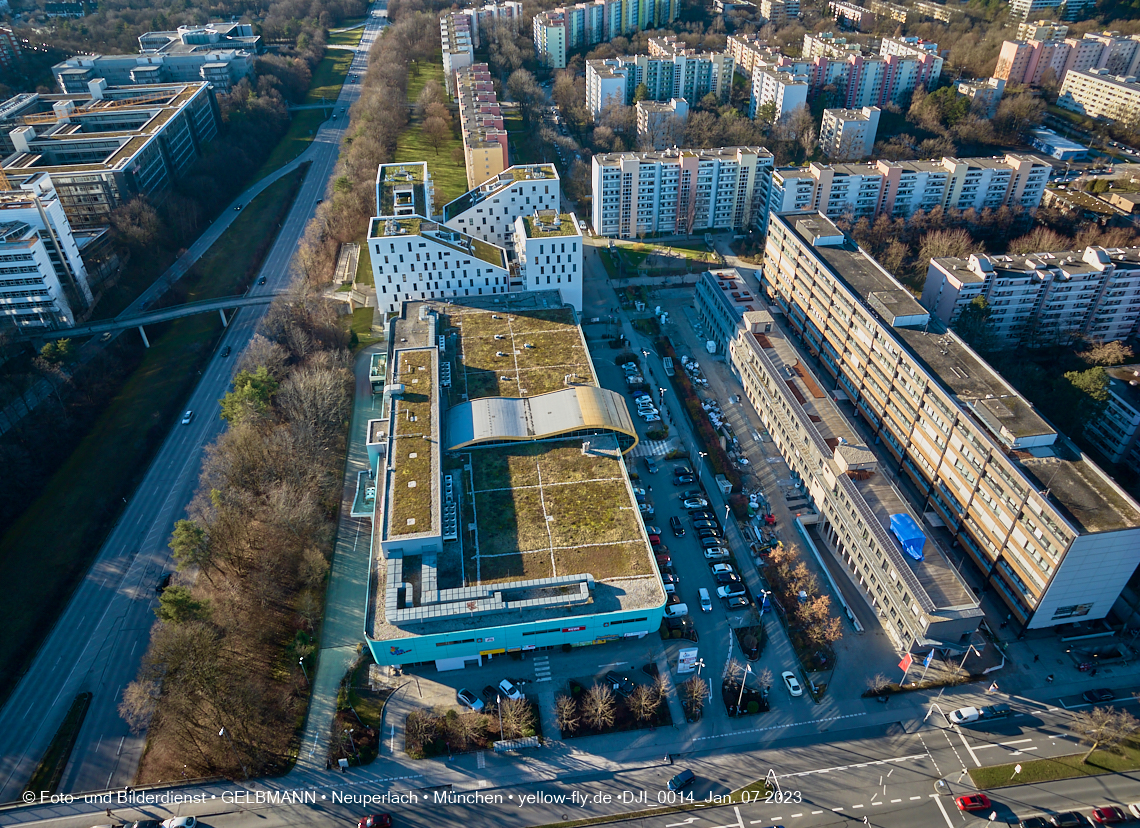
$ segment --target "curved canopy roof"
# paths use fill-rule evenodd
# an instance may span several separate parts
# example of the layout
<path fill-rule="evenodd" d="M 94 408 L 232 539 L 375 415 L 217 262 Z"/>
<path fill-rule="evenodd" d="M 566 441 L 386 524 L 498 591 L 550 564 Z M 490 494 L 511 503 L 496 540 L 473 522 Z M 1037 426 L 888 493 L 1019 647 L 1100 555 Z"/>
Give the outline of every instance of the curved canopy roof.
<path fill-rule="evenodd" d="M 448 415 L 448 450 L 514 441 L 533 441 L 584 430 L 608 431 L 625 435 L 631 440 L 623 453 L 637 444 L 637 434 L 624 400 L 617 392 L 593 386 L 574 386 L 545 394 L 524 398 L 489 397 L 472 400 L 451 408 Z"/>

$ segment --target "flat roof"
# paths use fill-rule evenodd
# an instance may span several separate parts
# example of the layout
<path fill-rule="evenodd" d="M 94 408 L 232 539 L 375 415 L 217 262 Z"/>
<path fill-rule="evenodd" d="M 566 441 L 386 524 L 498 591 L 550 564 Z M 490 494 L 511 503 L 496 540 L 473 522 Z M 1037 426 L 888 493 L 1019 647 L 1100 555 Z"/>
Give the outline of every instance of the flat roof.
<path fill-rule="evenodd" d="M 882 472 L 882 463 L 868 479 L 850 478 L 891 542 L 895 554 L 891 556 L 894 567 L 906 566 L 921 586 L 934 610 L 976 608 L 977 601 L 947 559 L 945 552 L 927 530 L 923 561 L 916 561 L 899 547 L 890 527 L 890 515 L 902 513 L 910 514 L 921 527 L 922 521 L 915 517 L 907 501 Z M 778 369 L 786 369 L 779 374 L 819 435 L 833 451 L 854 448 L 869 452 L 867 444 L 824 389 L 827 385 L 819 381 L 810 365 L 777 320 L 771 331 L 753 339 Z M 833 471 L 837 476 L 843 472 L 832 461 Z"/>
<path fill-rule="evenodd" d="M 418 217 L 394 218 L 374 217 L 371 222 L 369 238 L 383 238 L 397 236 L 422 236 L 460 253 L 474 257 L 503 269 L 507 268 L 506 254 L 503 249 L 475 237 L 441 224 Z"/>
<path fill-rule="evenodd" d="M 1106 369 L 1111 379 L 1110 384 L 1112 391 L 1135 408 L 1140 412 L 1140 364 L 1132 364 L 1113 367 Z"/>
<path fill-rule="evenodd" d="M 544 439 L 443 453 L 436 481 L 443 480 L 458 504 L 456 537 L 434 551 L 393 557 L 390 561 L 375 548 L 369 636 L 378 640 L 663 606 L 665 597 L 617 440 L 607 433 L 581 437 Z M 407 454 L 427 431 L 420 401 L 408 399 L 423 389 L 407 381 L 431 372 L 423 355 L 436 355 L 450 367 L 451 385 L 437 389 L 430 428 L 450 415 L 449 407 L 463 404 L 471 378 L 484 376 L 488 348 L 510 349 L 511 336 L 520 342 L 520 360 L 533 353 L 533 363 L 516 371 L 557 374 L 560 384 L 566 373 L 564 359 L 583 359 L 579 375 L 585 382 L 567 391 L 600 393 L 572 307 L 563 306 L 556 290 L 498 297 L 407 303 L 392 329 L 396 363 L 391 381 L 405 383 L 404 400 L 396 400 L 394 441 L 407 440 L 407 449 L 397 448 L 396 470 L 408 465 Z M 391 577 L 401 584 L 399 604 L 393 603 Z M 457 601 L 477 606 L 470 613 L 453 611 Z M 408 499 L 407 485 L 394 487 L 395 498 Z M 537 348 L 521 349 L 522 339 L 547 343 Z M 427 494 L 427 488 L 417 479 L 416 494 Z M 536 403 L 546 398 L 535 394 L 523 402 Z M 437 350 L 439 336 L 445 341 L 443 352 Z M 484 396 L 495 390 L 487 383 Z"/>
<path fill-rule="evenodd" d="M 580 230 L 574 215 L 567 213 L 560 213 L 552 211 L 537 211 L 533 214 L 522 217 L 524 229 L 528 238 L 539 238 L 580 235 Z"/>
<path fill-rule="evenodd" d="M 1037 491 L 1051 489 L 1050 501 L 1076 527 L 1083 532 L 1101 532 L 1140 526 L 1140 510 L 1112 481 L 1063 437 L 997 372 L 935 318 L 927 317 L 927 321 L 919 325 L 886 323 L 909 353 L 962 409 L 972 414 L 1023 472 Z M 811 247 L 815 236 L 824 240 L 813 248 L 831 269 L 832 275 L 859 295 L 865 305 L 886 321 L 872 300 L 890 283 L 902 292 L 903 288 L 872 259 L 844 236 L 842 244 L 831 243 L 835 235 L 821 230 L 835 225 L 823 216 L 807 212 L 775 214 L 772 221 L 781 221 Z M 1058 435 L 1055 444 L 1024 451 L 1007 451 L 1017 438 Z"/>
<path fill-rule="evenodd" d="M 380 217 L 396 215 L 396 208 L 410 207 L 416 216 L 428 217 L 431 205 L 427 203 L 425 180 L 426 172 L 426 162 L 416 163 L 396 163 L 379 165 L 377 175 L 378 202 L 376 207 Z M 395 191 L 410 189 L 413 197 L 411 204 L 395 204 Z"/>
<path fill-rule="evenodd" d="M 435 350 L 430 348 L 396 349 L 392 380 L 404 386 L 404 391 L 393 399 L 393 432 L 391 437 L 390 480 L 387 501 L 387 538 L 431 532 L 438 521 L 434 506 L 438 498 L 438 469 L 435 457 L 438 453 L 440 429 L 435 379 L 438 364 Z"/>
<path fill-rule="evenodd" d="M 445 205 L 443 209 L 443 221 L 449 221 L 482 201 L 499 193 L 518 181 L 544 181 L 559 180 L 554 164 L 514 165 L 501 172 Z"/>

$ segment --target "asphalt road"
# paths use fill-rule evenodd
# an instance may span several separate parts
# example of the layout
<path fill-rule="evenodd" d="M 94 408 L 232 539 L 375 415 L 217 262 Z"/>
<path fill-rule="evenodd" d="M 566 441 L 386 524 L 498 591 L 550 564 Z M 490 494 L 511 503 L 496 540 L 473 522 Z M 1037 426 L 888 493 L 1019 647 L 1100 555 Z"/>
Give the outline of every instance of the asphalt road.
<path fill-rule="evenodd" d="M 0 713 L 0 777 L 2 800 L 17 800 L 76 694 L 91 691 L 94 697 L 59 790 L 64 791 L 103 790 L 132 782 L 145 740 L 130 733 L 117 711 L 123 687 L 135 677 L 154 621 L 155 588 L 163 573 L 173 568 L 167 541 L 175 520 L 181 517 L 196 485 L 202 450 L 222 431 L 218 400 L 227 392 L 234 366 L 267 309 L 261 305 L 238 310 L 221 342 L 234 350 L 229 358 L 214 356 L 187 404 L 195 415 L 190 425 L 175 424 L 84 581 L 76 591 L 28 670 Z M 337 116 L 323 124 L 306 154 L 313 163 L 259 275 L 266 277 L 267 285 L 251 288 L 250 295 L 278 293 L 288 287 L 291 277 L 288 264 L 319 199 L 325 195 L 336 163 L 347 117 L 338 113 L 359 97 L 360 85 L 346 82 L 337 101 Z M 363 78 L 368 52 L 386 19 L 371 17 L 350 72 Z M 196 245 L 203 253 L 233 218 L 227 210 Z M 244 202 L 265 186 L 261 181 L 237 199 Z M 136 313 L 158 285 L 128 310 Z"/>

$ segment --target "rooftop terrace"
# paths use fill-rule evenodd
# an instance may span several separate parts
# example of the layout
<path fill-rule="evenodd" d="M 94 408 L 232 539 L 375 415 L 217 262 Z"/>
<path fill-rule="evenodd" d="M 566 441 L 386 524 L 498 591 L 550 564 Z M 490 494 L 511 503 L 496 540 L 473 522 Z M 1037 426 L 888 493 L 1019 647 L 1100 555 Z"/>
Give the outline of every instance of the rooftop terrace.
<path fill-rule="evenodd" d="M 536 164 L 532 165 L 516 165 L 508 168 L 444 206 L 443 211 L 444 222 L 450 221 L 462 213 L 519 181 L 534 180 L 543 180 L 554 181 L 558 180 L 557 172 L 552 164 Z"/>
<path fill-rule="evenodd" d="M 430 209 L 425 184 L 426 163 L 387 164 L 379 165 L 377 173 L 377 214 L 382 217 L 400 215 L 405 209 L 410 210 L 412 214 L 426 218 Z"/>
<path fill-rule="evenodd" d="M 507 260 L 505 251 L 497 246 L 438 223 L 415 218 L 372 218 L 369 238 L 385 238 L 395 236 L 422 236 L 462 254 L 471 256 L 503 269 L 507 269 Z"/>
<path fill-rule="evenodd" d="M 539 238 L 580 235 L 580 231 L 572 214 L 560 213 L 553 211 L 536 211 L 533 215 L 523 217 L 524 228 L 528 238 Z"/>

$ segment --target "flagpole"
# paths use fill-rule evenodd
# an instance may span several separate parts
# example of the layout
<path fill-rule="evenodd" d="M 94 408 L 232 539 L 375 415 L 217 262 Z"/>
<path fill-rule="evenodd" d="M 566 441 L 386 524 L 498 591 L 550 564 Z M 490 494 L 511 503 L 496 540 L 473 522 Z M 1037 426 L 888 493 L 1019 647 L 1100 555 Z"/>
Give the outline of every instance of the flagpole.
<path fill-rule="evenodd" d="M 924 662 L 924 669 L 921 677 L 920 678 L 920 683 L 923 681 L 931 663 L 933 662 L 934 649 L 932 648 L 929 652 Z"/>

